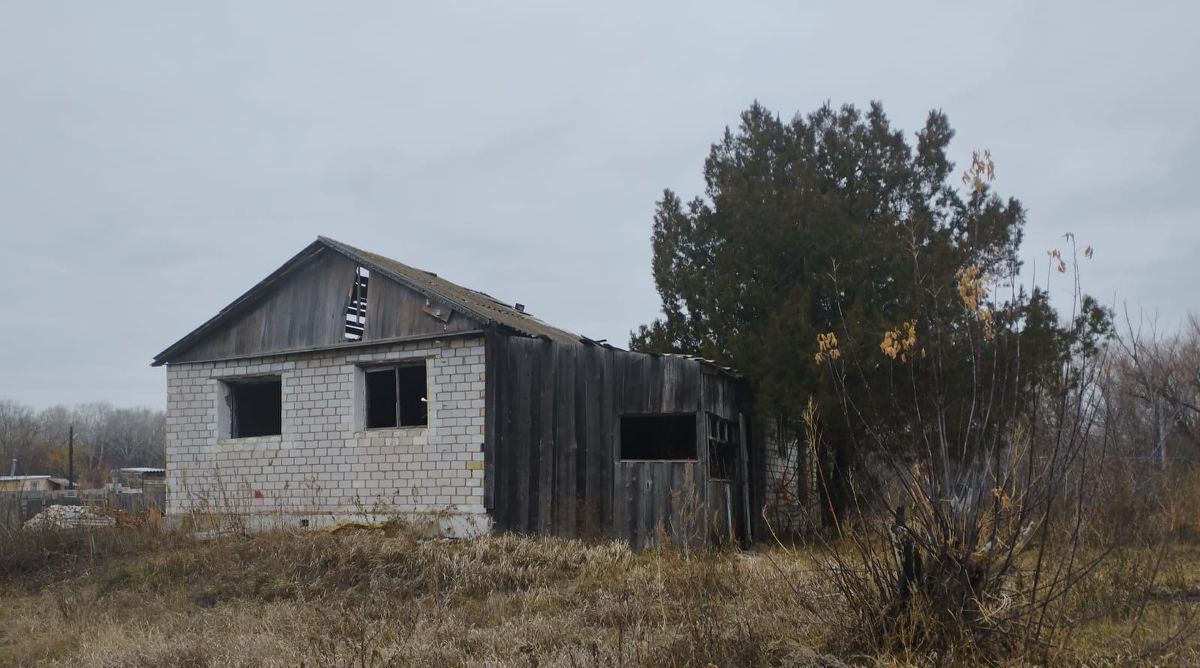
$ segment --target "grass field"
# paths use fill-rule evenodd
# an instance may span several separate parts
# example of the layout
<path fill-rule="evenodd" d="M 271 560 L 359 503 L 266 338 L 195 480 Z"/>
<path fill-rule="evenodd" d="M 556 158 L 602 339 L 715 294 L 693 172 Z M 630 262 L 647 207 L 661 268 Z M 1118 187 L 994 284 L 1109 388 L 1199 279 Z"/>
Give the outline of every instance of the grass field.
<path fill-rule="evenodd" d="M 0 665 L 141 666 L 444 666 L 473 665 L 558 666 L 728 666 L 970 664 L 982 661 L 1015 665 L 1026 662 L 1021 654 L 982 657 L 969 649 L 940 656 L 912 652 L 857 633 L 853 613 L 830 585 L 821 550 L 806 547 L 699 553 L 667 548 L 635 553 L 622 544 L 496 535 L 469 541 L 422 540 L 411 529 L 396 528 L 338 532 L 275 532 L 202 541 L 137 529 L 99 530 L 77 534 L 18 534 L 0 548 Z M 1047 655 L 1058 665 L 1191 665 L 1200 657 L 1190 619 L 1200 606 L 1200 547 L 1177 544 L 1160 553 L 1135 550 L 1115 553 L 1077 588 L 1067 609 L 1071 630 Z"/>

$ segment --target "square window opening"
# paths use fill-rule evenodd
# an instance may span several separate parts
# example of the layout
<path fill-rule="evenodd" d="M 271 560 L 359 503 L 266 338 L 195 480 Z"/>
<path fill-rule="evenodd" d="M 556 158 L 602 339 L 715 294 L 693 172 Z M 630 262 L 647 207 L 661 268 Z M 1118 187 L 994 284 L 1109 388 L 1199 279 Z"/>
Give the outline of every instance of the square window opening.
<path fill-rule="evenodd" d="M 225 387 L 225 401 L 228 408 L 228 437 L 233 438 L 244 438 L 260 436 L 282 435 L 282 385 L 280 376 L 265 376 L 261 377 L 222 381 Z"/>
<path fill-rule="evenodd" d="M 693 461 L 697 459 L 696 427 L 696 415 L 690 414 L 644 415 L 631 415 L 621 416 L 621 460 L 674 460 Z"/>
<path fill-rule="evenodd" d="M 428 422 L 426 365 L 423 360 L 417 364 L 406 364 L 397 366 L 365 369 L 366 428 L 380 428 L 426 426 Z"/>

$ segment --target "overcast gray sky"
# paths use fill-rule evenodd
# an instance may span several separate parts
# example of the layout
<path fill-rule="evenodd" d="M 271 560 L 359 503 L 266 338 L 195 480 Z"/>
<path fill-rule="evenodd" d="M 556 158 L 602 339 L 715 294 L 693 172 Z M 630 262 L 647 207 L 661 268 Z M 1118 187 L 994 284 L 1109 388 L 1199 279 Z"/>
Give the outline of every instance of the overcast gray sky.
<path fill-rule="evenodd" d="M 659 311 L 649 266 L 652 207 L 665 186 L 688 198 L 702 189 L 701 168 L 709 146 L 754 98 L 787 117 L 823 104 L 883 102 L 895 125 L 913 133 L 931 108 L 943 108 L 958 132 L 953 154 L 961 169 L 975 147 L 993 150 L 1000 194 L 1018 196 L 1030 210 L 1025 256 L 1040 261 L 1068 230 L 1097 250 L 1083 277 L 1087 290 L 1111 301 L 1129 301 L 1172 325 L 1197 306 L 1194 285 L 1200 277 L 1200 198 L 1195 185 L 1200 155 L 1200 46 L 1197 3 L 990 3 L 807 3 L 229 2 L 0 2 L 0 396 L 38 406 L 105 399 L 119 405 L 164 406 L 165 371 L 148 367 L 149 358 L 202 322 L 321 233 L 396 258 L 512 302 L 562 327 L 625 345 L 628 331 Z"/>

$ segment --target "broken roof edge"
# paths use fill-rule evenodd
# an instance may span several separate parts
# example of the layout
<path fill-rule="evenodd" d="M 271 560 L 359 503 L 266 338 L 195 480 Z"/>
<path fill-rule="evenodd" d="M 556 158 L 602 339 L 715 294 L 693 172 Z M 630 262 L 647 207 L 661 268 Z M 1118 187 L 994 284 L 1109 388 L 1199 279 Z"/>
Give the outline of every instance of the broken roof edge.
<path fill-rule="evenodd" d="M 598 346 L 613 351 L 660 357 L 669 357 L 685 359 L 696 362 L 704 366 L 739 380 L 744 379 L 743 374 L 733 367 L 722 365 L 714 360 L 691 354 L 666 352 L 645 352 L 628 350 L 608 343 L 604 340 L 593 340 L 582 336 L 580 342 L 585 345 Z"/>
<path fill-rule="evenodd" d="M 581 343 L 584 337 L 552 325 L 499 300 L 486 293 L 466 287 L 448 280 L 433 272 L 416 268 L 379 254 L 364 250 L 321 235 L 317 240 L 373 271 L 377 271 L 397 282 L 426 296 L 448 302 L 485 324 L 503 327 L 532 338 L 544 338 L 559 342 Z"/>
<path fill-rule="evenodd" d="M 170 358 L 185 351 L 226 320 L 253 303 L 270 287 L 325 249 L 335 252 L 424 296 L 449 303 L 482 324 L 508 333 L 555 342 L 598 346 L 612 351 L 631 352 L 601 340 L 595 340 L 552 326 L 533 316 L 519 311 L 487 294 L 453 283 L 431 272 L 415 268 L 383 256 L 365 251 L 324 236 L 319 237 L 212 317 L 154 357 L 150 366 L 155 367 L 170 363 Z M 685 358 L 735 378 L 744 378 L 737 370 L 699 356 L 681 353 L 637 353 L 642 354 Z M 318 349 L 347 347 L 341 344 L 320 347 L 256 354 L 247 357 L 306 352 Z M 488 302 L 474 305 L 467 301 L 467 297 Z M 445 337 L 445 332 L 431 338 Z M 359 344 L 385 343 L 381 341 Z"/>
<path fill-rule="evenodd" d="M 682 358 L 691 360 L 707 367 L 736 379 L 744 379 L 743 374 L 734 368 L 720 364 L 714 360 L 694 355 L 682 353 L 644 353 L 658 356 Z"/>
<path fill-rule="evenodd" d="M 523 313 L 487 294 L 453 283 L 430 272 L 412 267 L 381 255 L 365 251 L 322 235 L 199 326 L 153 357 L 150 366 L 157 367 L 170 362 L 170 358 L 185 351 L 227 319 L 253 303 L 271 286 L 315 256 L 323 249 L 335 252 L 412 290 L 427 297 L 450 303 L 470 317 L 485 325 L 495 325 L 532 338 L 543 338 L 560 342 L 582 342 L 584 337 L 550 325 L 531 315 Z M 491 303 L 488 307 L 494 314 L 487 313 L 467 301 L 455 291 L 478 296 Z M 428 276 L 428 281 L 440 285 L 442 289 L 413 278 L 418 274 Z"/>
<path fill-rule="evenodd" d="M 421 272 L 436 278 L 436 274 L 391 260 L 324 236 L 318 236 L 317 242 L 332 250 L 339 253 L 371 271 L 377 272 L 427 297 L 455 301 L 420 283 L 398 272 L 390 270 L 374 260 L 370 256 L 375 255 L 382 259 L 386 259 L 393 263 L 402 265 L 415 272 Z M 486 324 L 490 319 L 465 305 L 455 303 L 469 315 Z"/>

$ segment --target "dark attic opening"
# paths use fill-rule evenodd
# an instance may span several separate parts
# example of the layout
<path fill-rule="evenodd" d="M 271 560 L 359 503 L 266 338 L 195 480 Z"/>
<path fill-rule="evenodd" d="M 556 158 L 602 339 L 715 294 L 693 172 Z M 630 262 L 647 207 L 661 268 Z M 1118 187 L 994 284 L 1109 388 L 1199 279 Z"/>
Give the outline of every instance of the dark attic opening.
<path fill-rule="evenodd" d="M 366 428 L 377 428 L 419 426 L 427 426 L 427 387 L 425 362 L 421 361 L 415 364 L 411 363 L 391 367 L 373 368 L 365 370 L 366 408 Z"/>
<path fill-rule="evenodd" d="M 696 425 L 696 415 L 690 414 L 636 415 L 621 416 L 620 432 L 621 436 L 621 460 L 697 460 Z"/>
<path fill-rule="evenodd" d="M 369 271 L 365 268 L 360 266 L 356 268 L 354 281 L 350 289 L 346 311 L 344 336 L 346 340 L 361 341 L 364 335 L 367 313 L 367 292 L 369 277 Z"/>
<path fill-rule="evenodd" d="M 280 435 L 282 420 L 282 385 L 280 376 L 264 376 L 247 379 L 225 381 L 226 399 L 229 410 L 229 437 L 234 438 L 243 438 L 259 436 Z"/>

